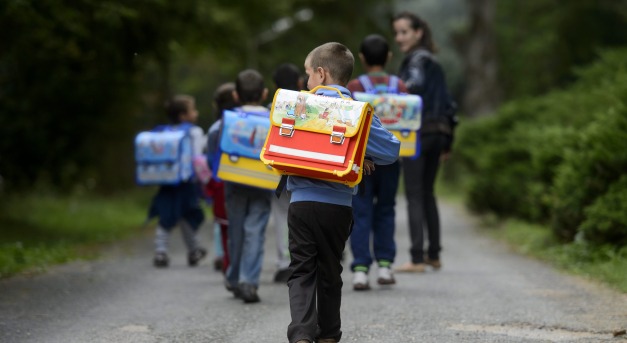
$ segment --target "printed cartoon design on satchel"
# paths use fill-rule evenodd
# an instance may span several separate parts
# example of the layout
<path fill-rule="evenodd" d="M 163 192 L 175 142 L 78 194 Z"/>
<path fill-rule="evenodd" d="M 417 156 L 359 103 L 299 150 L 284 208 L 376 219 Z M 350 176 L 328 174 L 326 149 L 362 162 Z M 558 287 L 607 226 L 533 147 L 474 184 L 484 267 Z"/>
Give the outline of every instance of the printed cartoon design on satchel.
<path fill-rule="evenodd" d="M 398 138 L 401 143 L 400 156 L 405 157 L 417 158 L 420 154 L 420 137 L 422 102 L 422 97 L 412 94 L 403 94 L 398 92 L 398 84 L 399 80 L 397 76 L 391 75 L 388 84 L 381 84 L 373 85 L 370 79 L 367 75 L 361 75 L 358 79 L 364 88 L 365 92 L 353 92 L 353 96 L 356 100 L 368 102 L 374 107 L 375 113 L 380 119 L 384 127 L 389 130 Z"/>
<path fill-rule="evenodd" d="M 272 117 L 272 121 L 281 123 L 282 118 L 291 118 L 295 119 L 295 127 L 309 131 L 331 133 L 333 125 L 345 125 L 347 128 L 347 135 L 353 135 L 357 130 L 356 125 L 360 120 L 362 112 L 362 108 L 354 105 L 352 100 L 331 101 L 326 97 L 311 94 L 307 92 L 293 92 L 282 92 L 280 98 L 277 102 L 286 104 L 286 106 L 273 106 Z"/>

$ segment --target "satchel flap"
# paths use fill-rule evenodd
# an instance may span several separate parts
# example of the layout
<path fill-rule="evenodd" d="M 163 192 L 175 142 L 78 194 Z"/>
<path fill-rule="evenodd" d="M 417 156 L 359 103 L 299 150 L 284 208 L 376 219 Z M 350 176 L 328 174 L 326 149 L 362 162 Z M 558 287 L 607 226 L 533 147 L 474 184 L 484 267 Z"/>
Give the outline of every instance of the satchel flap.
<path fill-rule="evenodd" d="M 220 142 L 220 148 L 224 153 L 258 159 L 270 127 L 270 123 L 267 116 L 259 113 L 250 113 L 239 111 L 226 110 L 223 114 L 223 124 Z"/>
<path fill-rule="evenodd" d="M 421 123 L 422 99 L 420 96 L 411 94 L 394 94 L 390 93 L 384 94 L 374 94 L 363 92 L 354 92 L 353 97 L 357 100 L 370 103 L 373 106 L 375 113 L 379 118 L 386 129 L 391 130 L 410 130 L 415 131 L 420 129 Z"/>
<path fill-rule="evenodd" d="M 151 162 L 155 163 L 164 162 L 173 162 L 177 160 L 181 153 L 186 153 L 186 148 L 189 148 L 189 138 L 185 141 L 187 136 L 185 131 L 166 131 L 158 132 L 146 131 L 138 134 L 135 139 L 135 157 L 137 162 Z"/>
<path fill-rule="evenodd" d="M 294 130 L 301 130 L 331 135 L 334 131 L 334 127 L 345 127 L 345 137 L 351 137 L 355 136 L 363 124 L 368 111 L 372 111 L 372 107 L 367 103 L 353 100 L 347 97 L 337 98 L 313 94 L 320 86 L 310 92 L 300 92 L 283 89 L 278 89 L 274 97 L 271 109 L 270 118 L 273 126 L 280 126 L 285 122 L 283 118 L 293 120 Z M 323 88 L 335 89 L 329 87 Z"/>

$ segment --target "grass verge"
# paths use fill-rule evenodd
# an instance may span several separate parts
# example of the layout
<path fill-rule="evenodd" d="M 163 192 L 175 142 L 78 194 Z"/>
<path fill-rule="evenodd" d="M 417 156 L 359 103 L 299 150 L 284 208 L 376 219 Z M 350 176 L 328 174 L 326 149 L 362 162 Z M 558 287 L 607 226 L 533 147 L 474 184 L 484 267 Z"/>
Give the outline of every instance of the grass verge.
<path fill-rule="evenodd" d="M 519 253 L 539 259 L 567 272 L 584 277 L 591 280 L 599 281 L 623 293 L 627 293 L 627 246 L 621 249 L 610 246 L 596 246 L 583 241 L 577 241 L 570 243 L 563 243 L 556 239 L 548 227 L 513 219 L 498 219 L 491 215 L 481 215 L 483 231 L 506 243 Z M 463 186 L 455 186 L 439 178 L 436 186 L 436 190 L 439 196 L 446 201 L 460 206 L 464 203 Z"/>
<path fill-rule="evenodd" d="M 594 280 L 600 281 L 622 292 L 627 293 L 627 250 L 627 246 L 621 249 L 610 246 L 595 246 L 583 241 L 578 241 L 570 243 L 561 243 L 553 235 L 549 228 L 538 225 L 512 219 L 508 219 L 489 226 L 491 235 L 506 242 L 518 252 L 541 259 L 563 270 Z"/>
<path fill-rule="evenodd" d="M 51 194 L 25 194 L 4 196 L 3 201 L 0 205 L 0 279 L 22 272 L 42 270 L 51 265 L 83 258 L 97 257 L 99 245 L 126 238 L 140 231 L 146 216 L 146 210 L 152 194 L 147 189 L 110 196 L 81 195 L 63 196 Z"/>

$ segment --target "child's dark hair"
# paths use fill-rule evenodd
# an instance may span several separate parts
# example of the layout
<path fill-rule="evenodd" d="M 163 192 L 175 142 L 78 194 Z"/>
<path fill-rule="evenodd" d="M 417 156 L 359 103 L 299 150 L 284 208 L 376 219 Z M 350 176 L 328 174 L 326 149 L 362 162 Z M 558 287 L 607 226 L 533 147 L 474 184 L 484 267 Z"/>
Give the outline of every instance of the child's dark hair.
<path fill-rule="evenodd" d="M 235 91 L 235 83 L 229 82 L 221 85 L 216 89 L 213 95 L 213 100 L 216 107 L 216 119 L 221 118 L 224 110 L 231 109 L 238 105 L 236 100 L 233 95 L 233 91 Z"/>
<path fill-rule="evenodd" d="M 342 86 L 345 86 L 351 78 L 354 66 L 354 57 L 351 51 L 347 47 L 340 43 L 335 42 L 331 42 L 319 46 L 310 52 L 308 56 L 310 67 L 315 70 L 320 67 L 328 71 L 331 77 Z"/>
<path fill-rule="evenodd" d="M 181 122 L 180 115 L 187 112 L 194 106 L 195 100 L 192 96 L 186 95 L 175 95 L 165 102 L 165 106 L 166 114 L 171 123 L 175 124 L 179 124 Z"/>
<path fill-rule="evenodd" d="M 277 88 L 299 91 L 300 89 L 299 81 L 301 80 L 301 74 L 297 66 L 291 63 L 285 63 L 278 66 L 275 70 L 273 74 L 273 80 Z"/>
<path fill-rule="evenodd" d="M 240 104 L 245 105 L 243 104 L 259 103 L 262 99 L 265 87 L 263 77 L 259 72 L 253 69 L 247 69 L 240 72 L 237 77 L 235 84 L 237 93 L 239 98 Z"/>
<path fill-rule="evenodd" d="M 431 30 L 427 22 L 422 19 L 416 15 L 410 12 L 405 11 L 400 13 L 393 17 L 392 22 L 393 23 L 398 20 L 403 19 L 409 20 L 411 27 L 415 30 L 422 29 L 423 33 L 422 39 L 418 42 L 418 46 L 426 49 L 433 53 L 437 52 L 437 49 L 433 40 Z"/>
<path fill-rule="evenodd" d="M 364 57 L 366 63 L 370 66 L 385 66 L 388 57 L 389 51 L 389 46 L 386 39 L 382 36 L 378 34 L 372 34 L 365 37 L 362 42 L 360 46 L 360 52 Z"/>

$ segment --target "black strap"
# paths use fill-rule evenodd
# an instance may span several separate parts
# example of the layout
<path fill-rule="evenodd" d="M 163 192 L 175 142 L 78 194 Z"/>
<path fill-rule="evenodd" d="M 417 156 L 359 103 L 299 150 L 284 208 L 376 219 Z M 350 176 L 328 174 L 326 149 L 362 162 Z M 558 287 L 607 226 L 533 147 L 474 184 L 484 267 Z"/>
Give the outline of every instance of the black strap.
<path fill-rule="evenodd" d="M 275 191 L 275 194 L 277 198 L 281 198 L 280 197 L 284 190 L 285 189 L 288 178 L 288 176 L 286 175 L 282 175 Z"/>

